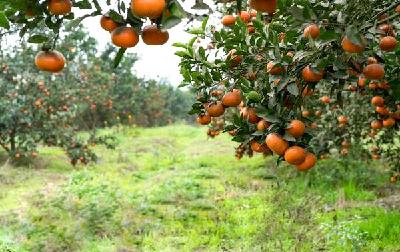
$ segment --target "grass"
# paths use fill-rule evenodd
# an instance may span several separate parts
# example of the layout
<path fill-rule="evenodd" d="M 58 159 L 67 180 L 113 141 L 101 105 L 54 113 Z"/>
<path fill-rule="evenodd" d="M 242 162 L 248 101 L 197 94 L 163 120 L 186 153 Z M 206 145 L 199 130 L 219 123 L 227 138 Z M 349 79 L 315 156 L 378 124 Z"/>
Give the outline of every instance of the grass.
<path fill-rule="evenodd" d="M 315 169 L 305 173 L 299 173 L 287 166 L 276 167 L 274 157 L 266 158 L 258 156 L 237 161 L 234 157 L 234 145 L 225 135 L 209 141 L 206 137 L 205 129 L 183 125 L 147 129 L 129 128 L 112 129 L 120 143 L 115 151 L 97 147 L 100 159 L 97 164 L 72 168 L 60 150 L 48 148 L 41 149 L 41 157 L 30 167 L 12 167 L 7 164 L 0 168 L 0 251 L 236 251 L 400 251 L 400 207 L 391 201 L 399 195 L 400 187 L 386 183 L 389 177 L 379 163 L 367 164 L 352 160 L 322 160 Z"/>

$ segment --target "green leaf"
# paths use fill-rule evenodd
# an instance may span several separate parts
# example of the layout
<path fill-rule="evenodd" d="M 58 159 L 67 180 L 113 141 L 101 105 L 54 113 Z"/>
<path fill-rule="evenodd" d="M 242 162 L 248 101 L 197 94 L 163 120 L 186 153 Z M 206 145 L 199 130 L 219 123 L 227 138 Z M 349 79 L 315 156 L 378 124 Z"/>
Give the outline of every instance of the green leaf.
<path fill-rule="evenodd" d="M 2 27 L 8 29 L 10 28 L 10 25 L 8 20 L 7 17 L 4 12 L 0 11 L 0 27 Z"/>
<path fill-rule="evenodd" d="M 118 66 L 120 63 L 123 57 L 125 52 L 126 52 L 126 48 L 121 48 L 118 52 L 114 60 L 113 65 L 114 68 L 118 67 Z"/>
<path fill-rule="evenodd" d="M 207 16 L 202 22 L 202 30 L 205 31 L 209 18 L 209 16 Z"/>
<path fill-rule="evenodd" d="M 47 37 L 44 35 L 36 34 L 38 35 L 35 35 L 31 36 L 28 40 L 29 43 L 43 43 L 48 41 L 48 37 Z"/>
<path fill-rule="evenodd" d="M 299 90 L 296 84 L 295 83 L 291 83 L 293 84 L 288 85 L 286 89 L 288 90 L 288 92 L 295 96 L 298 96 L 299 94 Z"/>

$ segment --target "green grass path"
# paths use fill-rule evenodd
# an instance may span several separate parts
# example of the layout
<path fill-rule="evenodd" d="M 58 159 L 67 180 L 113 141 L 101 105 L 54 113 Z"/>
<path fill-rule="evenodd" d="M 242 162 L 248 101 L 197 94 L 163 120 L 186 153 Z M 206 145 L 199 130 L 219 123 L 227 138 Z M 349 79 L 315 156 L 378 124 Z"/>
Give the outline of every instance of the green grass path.
<path fill-rule="evenodd" d="M 71 168 L 60 150 L 47 148 L 41 151 L 41 158 L 31 167 L 13 167 L 6 165 L 0 168 L 0 251 L 96 251 L 315 251 L 322 250 L 337 251 L 400 251 L 400 210 L 374 204 L 377 200 L 398 194 L 399 187 L 387 185 L 384 170 L 372 170 L 357 161 L 338 162 L 334 160 L 322 161 L 314 171 L 299 174 L 287 166 L 276 167 L 274 158 L 265 159 L 259 156 L 238 161 L 234 158 L 234 144 L 222 135 L 214 139 L 207 139 L 204 128 L 180 125 L 166 127 L 147 129 L 123 128 L 103 131 L 116 134 L 120 142 L 116 150 L 107 150 L 101 147 L 96 147 L 100 157 L 97 164 Z"/>

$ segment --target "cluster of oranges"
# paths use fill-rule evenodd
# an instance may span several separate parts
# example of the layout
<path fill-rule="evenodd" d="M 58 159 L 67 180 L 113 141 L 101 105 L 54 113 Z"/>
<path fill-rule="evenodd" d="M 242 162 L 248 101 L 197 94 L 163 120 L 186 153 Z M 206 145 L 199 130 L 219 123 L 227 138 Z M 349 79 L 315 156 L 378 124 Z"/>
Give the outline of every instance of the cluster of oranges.
<path fill-rule="evenodd" d="M 222 97 L 220 100 L 210 103 L 205 104 L 204 107 L 206 112 L 198 116 L 197 121 L 199 124 L 206 125 L 210 124 L 213 118 L 220 117 L 225 113 L 225 109 L 231 107 L 239 107 L 241 117 L 250 123 L 255 124 L 258 131 L 263 132 L 267 131 L 270 126 L 270 123 L 264 119 L 258 116 L 254 108 L 244 106 L 241 93 L 237 88 L 224 94 L 215 90 L 210 94 L 215 97 Z M 274 153 L 280 156 L 283 156 L 286 162 L 296 166 L 298 170 L 306 170 L 312 168 L 315 164 L 317 159 L 315 155 L 307 151 L 303 148 L 299 146 L 293 146 L 289 147 L 289 144 L 283 137 L 276 133 L 269 133 L 262 143 L 256 140 L 252 140 L 249 144 L 252 151 L 268 155 Z M 304 135 L 306 128 L 305 124 L 299 120 L 292 120 L 286 130 L 286 132 L 295 138 L 300 138 Z M 241 157 L 246 148 L 241 145 L 237 150 L 236 156 Z M 219 134 L 219 131 L 213 130 L 209 130 L 208 134 L 212 133 L 213 137 Z M 237 133 L 234 131 L 230 131 L 229 134 L 233 136 Z"/>
<path fill-rule="evenodd" d="M 100 24 L 103 29 L 111 33 L 111 39 L 113 44 L 118 47 L 125 48 L 130 48 L 136 46 L 139 41 L 139 34 L 135 28 L 127 25 L 116 22 L 107 15 L 103 15 L 100 20 Z M 156 19 L 160 18 L 165 10 L 166 15 L 170 15 L 167 9 L 165 0 L 135 0 L 131 2 L 131 10 L 133 15 L 140 18 L 148 18 L 153 21 Z M 59 52 L 55 50 L 46 50 L 38 53 L 35 59 L 35 64 L 39 70 L 51 72 L 59 72 L 64 68 L 66 61 L 63 55 Z M 169 40 L 169 33 L 158 28 L 158 26 L 152 24 L 144 27 L 141 33 L 143 42 L 148 45 L 163 45 Z M 48 11 L 53 15 L 67 15 L 71 12 L 72 6 L 71 0 L 48 0 Z"/>

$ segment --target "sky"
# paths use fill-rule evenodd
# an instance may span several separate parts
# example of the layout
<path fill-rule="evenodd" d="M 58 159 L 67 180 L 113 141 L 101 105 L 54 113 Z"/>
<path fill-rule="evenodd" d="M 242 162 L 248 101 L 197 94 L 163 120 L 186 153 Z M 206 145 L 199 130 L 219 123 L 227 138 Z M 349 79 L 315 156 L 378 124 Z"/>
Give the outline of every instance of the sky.
<path fill-rule="evenodd" d="M 159 46 L 151 46 L 144 44 L 142 40 L 133 48 L 128 49 L 128 52 L 137 53 L 139 59 L 135 64 L 133 68 L 137 75 L 144 78 L 149 79 L 165 80 L 175 86 L 179 85 L 182 80 L 182 78 L 179 72 L 179 66 L 180 58 L 173 54 L 179 49 L 172 46 L 173 43 L 178 42 L 187 42 L 192 36 L 184 31 L 186 22 L 182 22 L 182 23 L 168 30 L 169 34 L 169 40 L 166 44 Z M 88 18 L 83 21 L 84 26 L 88 29 L 90 35 L 97 39 L 100 48 L 104 48 L 105 45 L 111 41 L 110 36 L 108 32 L 100 28 L 100 17 L 94 17 L 92 18 Z M 193 0 L 186 0 L 182 5 L 186 10 L 190 10 L 191 6 L 196 2 Z M 213 5 L 211 1 L 203 1 L 211 6 Z M 195 10 L 201 15 L 205 12 Z M 106 10 L 107 6 L 103 9 Z"/>

